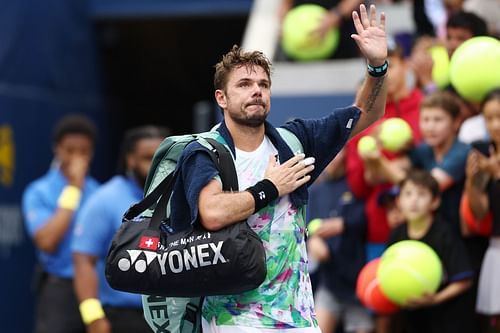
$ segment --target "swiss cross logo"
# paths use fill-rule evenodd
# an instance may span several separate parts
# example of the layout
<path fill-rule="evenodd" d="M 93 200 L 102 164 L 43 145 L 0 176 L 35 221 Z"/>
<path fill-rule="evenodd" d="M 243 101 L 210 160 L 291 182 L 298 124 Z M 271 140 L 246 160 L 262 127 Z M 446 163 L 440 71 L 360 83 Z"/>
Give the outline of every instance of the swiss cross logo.
<path fill-rule="evenodd" d="M 144 249 L 152 250 L 156 250 L 158 248 L 159 238 L 160 237 L 156 237 L 142 236 L 140 240 L 139 248 Z"/>

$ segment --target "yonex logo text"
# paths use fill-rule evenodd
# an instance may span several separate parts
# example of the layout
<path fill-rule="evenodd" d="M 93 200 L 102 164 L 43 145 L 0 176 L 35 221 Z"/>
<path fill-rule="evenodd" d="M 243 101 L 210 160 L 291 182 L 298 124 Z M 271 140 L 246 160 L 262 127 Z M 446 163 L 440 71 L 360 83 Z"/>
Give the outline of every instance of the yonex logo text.
<path fill-rule="evenodd" d="M 135 250 L 126 250 L 131 258 L 121 258 L 118 262 L 118 268 L 122 271 L 127 271 L 133 266 L 138 273 L 143 273 L 154 262 L 160 266 L 161 274 L 166 276 L 167 270 L 173 273 L 178 273 L 200 267 L 215 265 L 219 263 L 227 263 L 227 259 L 223 255 L 221 251 L 224 241 L 219 241 L 217 244 L 213 243 L 201 244 L 189 247 L 182 250 L 172 250 L 167 252 L 159 253 L 149 251 Z"/>

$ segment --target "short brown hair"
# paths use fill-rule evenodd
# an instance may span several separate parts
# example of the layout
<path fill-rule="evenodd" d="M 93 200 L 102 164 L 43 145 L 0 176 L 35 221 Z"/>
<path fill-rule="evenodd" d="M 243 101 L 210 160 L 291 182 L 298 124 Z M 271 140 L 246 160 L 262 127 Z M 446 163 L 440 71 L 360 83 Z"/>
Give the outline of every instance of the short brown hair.
<path fill-rule="evenodd" d="M 406 183 L 410 182 L 418 186 L 428 189 L 431 193 L 433 198 L 436 198 L 440 196 L 440 192 L 439 185 L 437 181 L 428 171 L 420 169 L 411 169 L 407 174 L 407 176 L 400 182 L 399 187 L 402 188 Z"/>
<path fill-rule="evenodd" d="M 246 66 L 250 68 L 257 66 L 262 67 L 271 82 L 271 71 L 272 65 L 270 61 L 261 51 L 244 52 L 238 45 L 234 45 L 231 50 L 222 57 L 222 60 L 215 65 L 214 86 L 216 90 L 224 90 L 226 87 L 229 73 L 234 69 L 242 66 Z"/>
<path fill-rule="evenodd" d="M 449 92 L 445 91 L 439 91 L 426 96 L 423 100 L 420 106 L 421 110 L 425 108 L 438 108 L 442 109 L 447 113 L 454 119 L 458 118 L 460 114 L 460 106 L 457 100 L 457 97 Z"/>

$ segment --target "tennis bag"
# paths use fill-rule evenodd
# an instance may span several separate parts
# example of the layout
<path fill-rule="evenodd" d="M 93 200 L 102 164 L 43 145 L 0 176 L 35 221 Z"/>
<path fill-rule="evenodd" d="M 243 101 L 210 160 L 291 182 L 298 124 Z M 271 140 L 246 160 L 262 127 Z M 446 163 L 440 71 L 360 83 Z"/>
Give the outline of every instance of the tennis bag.
<path fill-rule="evenodd" d="M 160 333 L 201 333 L 201 307 L 204 297 L 171 297 L 163 296 L 165 292 L 156 293 L 149 291 L 142 294 L 144 317 L 153 332 Z M 178 158 L 187 144 L 196 140 L 214 153 L 214 149 L 208 139 L 224 142 L 217 131 L 191 135 L 178 136 L 166 138 L 155 154 L 145 187 L 147 196 L 151 194 L 175 169 Z M 219 168 L 222 182 L 225 190 L 237 190 L 237 178 L 229 179 L 224 166 L 219 164 L 219 159 L 212 155 L 212 159 Z M 301 143 L 290 131 L 278 129 L 283 138 L 294 152 L 303 152 Z M 126 258 L 130 263 L 124 261 L 126 267 L 133 264 L 131 259 L 135 259 L 134 263 L 138 261 L 140 255 L 136 256 L 135 252 L 131 252 L 130 259 Z M 228 163 L 228 151 L 219 147 L 219 154 Z M 151 217 L 157 210 L 153 207 L 147 210 L 142 216 Z M 111 273 L 107 268 L 106 277 L 112 279 Z M 234 169 L 234 165 L 231 158 L 229 168 Z M 143 207 L 135 209 L 131 216 Z M 147 257 L 142 257 L 146 262 L 147 267 Z M 196 284 L 203 284 L 196 280 Z M 149 239 L 144 239 L 145 244 Z M 154 256 L 149 256 L 154 260 Z"/>
<path fill-rule="evenodd" d="M 105 272 L 108 282 L 113 289 L 134 293 L 184 297 L 231 294 L 236 294 L 257 288 L 264 280 L 267 273 L 264 248 L 261 240 L 245 221 L 233 224 L 217 231 L 208 231 L 199 223 L 191 225 L 190 221 L 186 221 L 187 229 L 177 232 L 171 229 L 167 209 L 177 172 L 173 171 L 161 181 L 159 185 L 141 201 L 130 208 L 124 215 L 122 225 L 115 235 L 108 253 Z M 229 151 L 215 140 L 209 138 L 205 139 L 213 148 L 209 152 L 219 170 L 224 190 L 229 191 L 237 188 L 237 178 L 233 160 Z M 151 218 L 139 216 L 158 201 Z"/>

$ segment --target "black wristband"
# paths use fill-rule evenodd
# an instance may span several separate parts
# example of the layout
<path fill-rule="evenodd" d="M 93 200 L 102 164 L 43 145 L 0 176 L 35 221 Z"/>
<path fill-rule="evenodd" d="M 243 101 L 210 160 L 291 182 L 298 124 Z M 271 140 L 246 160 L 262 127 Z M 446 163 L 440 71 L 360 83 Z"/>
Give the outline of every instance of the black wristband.
<path fill-rule="evenodd" d="M 388 67 L 389 63 L 388 65 L 387 59 L 382 66 L 374 67 L 368 64 L 367 66 L 368 74 L 375 77 L 380 77 L 385 75 L 387 71 Z"/>
<path fill-rule="evenodd" d="M 254 213 L 265 207 L 274 200 L 279 197 L 279 192 L 275 185 L 271 181 L 267 179 L 263 179 L 257 183 L 253 186 L 246 189 L 253 197 L 255 202 L 255 208 Z"/>

